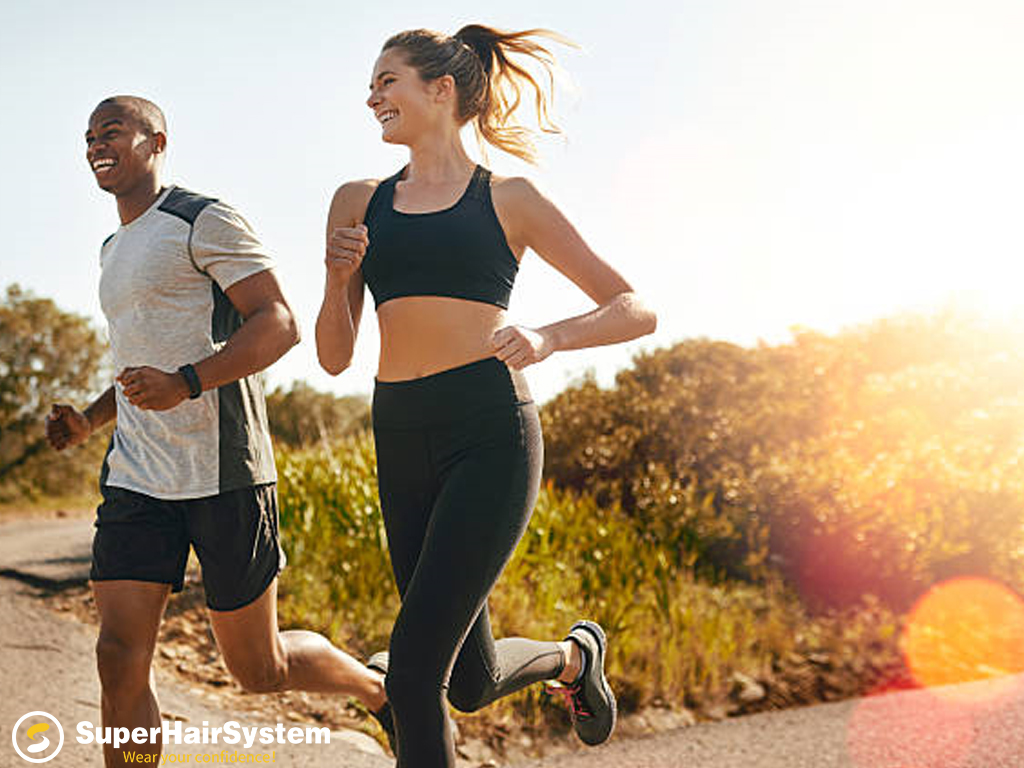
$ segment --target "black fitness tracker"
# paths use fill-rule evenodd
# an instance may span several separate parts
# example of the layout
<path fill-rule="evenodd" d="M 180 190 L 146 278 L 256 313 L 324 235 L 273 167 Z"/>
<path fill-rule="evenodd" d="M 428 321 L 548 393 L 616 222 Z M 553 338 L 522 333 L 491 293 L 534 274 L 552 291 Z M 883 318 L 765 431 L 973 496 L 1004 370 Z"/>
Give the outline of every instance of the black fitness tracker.
<path fill-rule="evenodd" d="M 198 376 L 192 364 L 187 364 L 179 367 L 178 372 L 182 375 L 186 382 L 189 390 L 189 399 L 196 399 L 200 397 L 202 393 L 202 387 Z"/>

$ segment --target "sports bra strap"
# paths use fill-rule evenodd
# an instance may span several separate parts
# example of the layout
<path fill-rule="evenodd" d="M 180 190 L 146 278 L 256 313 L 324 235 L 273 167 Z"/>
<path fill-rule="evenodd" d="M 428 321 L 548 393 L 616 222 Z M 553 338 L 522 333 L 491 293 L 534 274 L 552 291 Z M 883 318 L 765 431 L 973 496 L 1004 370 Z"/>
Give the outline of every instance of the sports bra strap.
<path fill-rule="evenodd" d="M 469 198 L 484 201 L 490 200 L 490 180 L 491 172 L 480 165 L 477 165 L 466 191 L 465 196 Z"/>
<path fill-rule="evenodd" d="M 364 223 L 370 219 L 374 211 L 379 207 L 383 205 L 386 210 L 391 208 L 393 201 L 394 191 L 395 185 L 405 170 L 405 166 L 395 174 L 379 182 L 368 203 L 363 219 Z"/>

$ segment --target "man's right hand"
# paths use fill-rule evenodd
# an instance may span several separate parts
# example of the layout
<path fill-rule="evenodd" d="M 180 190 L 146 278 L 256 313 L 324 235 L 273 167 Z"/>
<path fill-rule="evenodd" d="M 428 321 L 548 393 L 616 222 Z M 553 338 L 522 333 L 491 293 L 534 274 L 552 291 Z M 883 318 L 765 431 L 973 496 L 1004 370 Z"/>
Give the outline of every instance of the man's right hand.
<path fill-rule="evenodd" d="M 46 437 L 52 447 L 59 451 L 79 444 L 87 439 L 92 433 L 92 426 L 87 417 L 72 406 L 59 404 L 54 404 L 51 411 L 46 418 Z"/>

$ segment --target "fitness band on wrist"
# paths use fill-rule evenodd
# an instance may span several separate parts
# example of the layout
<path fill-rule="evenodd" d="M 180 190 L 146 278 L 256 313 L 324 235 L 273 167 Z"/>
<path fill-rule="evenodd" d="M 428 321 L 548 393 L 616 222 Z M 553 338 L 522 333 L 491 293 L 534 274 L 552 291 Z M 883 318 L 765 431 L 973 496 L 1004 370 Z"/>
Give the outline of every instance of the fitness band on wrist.
<path fill-rule="evenodd" d="M 202 393 L 202 388 L 200 380 L 192 364 L 187 364 L 179 367 L 178 372 L 182 375 L 186 382 L 189 390 L 189 399 L 196 399 L 200 397 Z"/>

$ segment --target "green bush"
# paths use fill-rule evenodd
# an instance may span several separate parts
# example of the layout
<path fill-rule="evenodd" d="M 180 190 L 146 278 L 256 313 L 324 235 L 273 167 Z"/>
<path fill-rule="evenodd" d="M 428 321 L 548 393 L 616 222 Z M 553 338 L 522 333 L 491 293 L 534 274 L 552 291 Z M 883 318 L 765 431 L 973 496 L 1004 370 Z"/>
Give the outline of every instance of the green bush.
<path fill-rule="evenodd" d="M 341 640 L 344 645 L 367 654 L 386 646 L 398 602 L 387 554 L 386 539 L 377 496 L 376 468 L 371 439 L 364 432 L 318 448 L 292 450 L 279 446 L 277 452 L 281 528 L 284 547 L 289 563 L 282 576 L 281 617 L 285 621 L 318 628 Z"/>
<path fill-rule="evenodd" d="M 559 486 L 591 494 L 602 504 L 618 503 L 644 536 L 660 542 L 673 564 L 709 577 L 762 581 L 781 571 L 814 606 L 853 606 L 866 594 L 876 594 L 895 607 L 904 607 L 936 580 L 966 574 L 994 577 L 1024 589 L 1024 475 L 1024 332 L 949 313 L 931 317 L 895 318 L 830 336 L 801 330 L 790 344 L 749 348 L 698 339 L 638 356 L 607 391 L 589 381 L 564 391 L 541 410 L 546 442 L 546 476 Z"/>
<path fill-rule="evenodd" d="M 728 690 L 731 673 L 768 674 L 777 660 L 800 648 L 818 647 L 813 636 L 826 631 L 809 619 L 795 596 L 774 585 L 706 584 L 673 562 L 672 553 L 642 531 L 617 505 L 601 506 L 592 498 L 548 485 L 542 489 L 529 527 L 491 597 L 490 606 L 496 635 L 561 639 L 573 621 L 584 616 L 599 621 L 612 637 L 607 667 L 625 712 L 653 704 L 692 705 L 721 697 Z M 376 474 L 371 436 L 364 434 L 340 440 L 328 448 L 278 451 L 282 532 L 290 564 L 282 576 L 281 614 L 285 623 L 324 631 L 352 652 L 365 655 L 384 647 L 399 605 L 388 563 L 385 537 L 376 494 Z M 540 727 L 550 717 L 562 722 L 540 687 L 533 687 L 476 717 L 490 723 L 500 721 L 514 709 L 520 721 Z M 849 621 L 846 626 L 863 626 L 862 635 L 894 645 L 892 619 L 886 615 L 883 620 Z"/>

